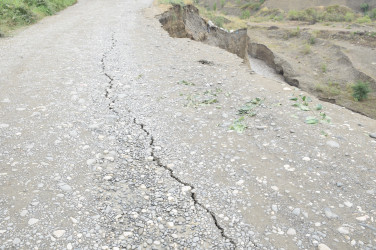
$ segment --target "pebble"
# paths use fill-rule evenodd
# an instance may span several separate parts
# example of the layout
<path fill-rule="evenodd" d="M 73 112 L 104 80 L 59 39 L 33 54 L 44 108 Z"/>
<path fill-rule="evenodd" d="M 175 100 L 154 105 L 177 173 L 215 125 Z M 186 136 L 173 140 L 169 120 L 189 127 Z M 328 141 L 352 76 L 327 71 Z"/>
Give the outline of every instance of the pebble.
<path fill-rule="evenodd" d="M 64 235 L 66 231 L 64 230 L 57 230 L 53 232 L 53 235 L 57 238 L 59 238 Z"/>
<path fill-rule="evenodd" d="M 20 212 L 20 216 L 23 217 L 27 215 L 28 213 L 28 211 L 27 210 L 23 210 Z"/>
<path fill-rule="evenodd" d="M 294 215 L 299 216 L 300 214 L 300 208 L 295 208 L 292 212 Z"/>
<path fill-rule="evenodd" d="M 357 217 L 356 216 L 356 220 L 364 222 L 365 221 L 370 217 L 367 215 L 363 215 L 365 216 Z"/>
<path fill-rule="evenodd" d="M 326 144 L 331 147 L 335 148 L 339 148 L 340 146 L 337 142 L 333 141 L 327 141 Z"/>
<path fill-rule="evenodd" d="M 345 201 L 344 204 L 345 205 L 348 207 L 352 207 L 353 205 L 354 204 L 348 201 Z"/>
<path fill-rule="evenodd" d="M 289 228 L 287 231 L 287 235 L 292 235 L 290 236 L 296 235 L 296 230 L 292 228 Z"/>
<path fill-rule="evenodd" d="M 280 189 L 276 186 L 271 186 L 271 189 L 275 191 L 278 191 Z"/>
<path fill-rule="evenodd" d="M 32 225 L 38 223 L 39 221 L 39 219 L 33 218 L 31 218 L 30 220 L 29 218 L 28 225 Z"/>
<path fill-rule="evenodd" d="M 16 245 L 20 244 L 21 242 L 22 241 L 18 238 L 16 238 L 13 240 L 13 244 Z"/>
<path fill-rule="evenodd" d="M 113 177 L 110 175 L 108 175 L 103 178 L 103 179 L 107 181 L 111 180 Z"/>
<path fill-rule="evenodd" d="M 325 208 L 324 211 L 326 217 L 330 219 L 334 219 L 338 218 L 338 215 L 332 212 L 330 208 Z"/>
<path fill-rule="evenodd" d="M 310 161 L 310 158 L 308 157 L 303 157 L 303 161 Z"/>
<path fill-rule="evenodd" d="M 244 180 L 238 180 L 240 181 L 236 182 L 236 185 L 242 185 L 244 182 Z"/>
<path fill-rule="evenodd" d="M 183 186 L 182 189 L 183 194 L 184 193 L 190 191 L 192 188 L 189 186 Z"/>
<path fill-rule="evenodd" d="M 371 133 L 368 135 L 372 138 L 376 139 L 376 133 Z"/>
<path fill-rule="evenodd" d="M 271 207 L 274 212 L 278 212 L 278 206 L 274 204 L 271 206 Z"/>
<path fill-rule="evenodd" d="M 336 230 L 340 233 L 343 234 L 349 234 L 349 229 L 345 227 L 340 227 Z"/>
<path fill-rule="evenodd" d="M 68 243 L 66 247 L 68 250 L 74 249 L 73 248 L 73 247 L 71 243 Z"/>
<path fill-rule="evenodd" d="M 96 163 L 96 159 L 88 159 L 86 163 L 87 163 L 88 166 L 92 165 Z"/>
<path fill-rule="evenodd" d="M 134 234 L 132 232 L 128 231 L 127 231 L 122 234 L 126 237 L 132 236 Z"/>
<path fill-rule="evenodd" d="M 9 124 L 0 124 L 0 128 L 8 128 L 9 126 Z"/>
<path fill-rule="evenodd" d="M 328 246 L 322 243 L 318 245 L 318 250 L 331 250 Z"/>
<path fill-rule="evenodd" d="M 65 192 L 71 192 L 72 190 L 72 189 L 69 185 L 65 183 L 60 183 L 62 184 L 59 184 L 60 189 Z"/>

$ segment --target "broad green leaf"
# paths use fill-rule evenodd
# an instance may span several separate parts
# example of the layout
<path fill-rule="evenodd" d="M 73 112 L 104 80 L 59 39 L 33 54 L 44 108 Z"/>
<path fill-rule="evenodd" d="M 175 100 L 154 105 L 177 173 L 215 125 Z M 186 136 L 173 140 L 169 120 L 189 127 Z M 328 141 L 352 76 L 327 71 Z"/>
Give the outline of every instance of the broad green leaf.
<path fill-rule="evenodd" d="M 316 110 L 320 111 L 318 110 L 322 110 L 323 106 L 321 104 L 317 104 L 316 109 Z"/>
<path fill-rule="evenodd" d="M 308 116 L 310 117 L 306 117 L 305 123 L 310 124 L 316 124 L 320 121 L 315 117 L 313 116 Z"/>
<path fill-rule="evenodd" d="M 310 111 L 310 108 L 309 107 L 304 105 L 300 105 L 300 109 L 304 111 Z"/>

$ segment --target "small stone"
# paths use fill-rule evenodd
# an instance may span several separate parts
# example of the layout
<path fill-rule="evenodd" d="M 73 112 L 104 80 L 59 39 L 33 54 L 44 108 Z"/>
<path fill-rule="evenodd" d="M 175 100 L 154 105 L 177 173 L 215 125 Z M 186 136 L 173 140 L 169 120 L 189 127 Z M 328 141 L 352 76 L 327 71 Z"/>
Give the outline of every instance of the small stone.
<path fill-rule="evenodd" d="M 16 238 L 13 240 L 13 244 L 16 245 L 20 244 L 21 242 L 22 241 L 18 238 Z"/>
<path fill-rule="evenodd" d="M 300 208 L 295 208 L 292 212 L 294 215 L 299 216 L 300 214 Z"/>
<path fill-rule="evenodd" d="M 244 180 L 238 180 L 240 181 L 236 182 L 236 185 L 242 185 L 244 182 Z"/>
<path fill-rule="evenodd" d="M 199 240 L 199 238 L 198 237 L 194 237 L 193 240 L 193 242 L 198 242 Z"/>
<path fill-rule="evenodd" d="M 271 186 L 271 189 L 275 191 L 278 191 L 280 189 L 276 186 Z"/>
<path fill-rule="evenodd" d="M 356 220 L 364 222 L 365 221 L 370 217 L 367 215 L 363 215 L 365 216 L 357 217 Z"/>
<path fill-rule="evenodd" d="M 133 233 L 129 231 L 127 231 L 123 233 L 124 237 L 128 237 L 133 235 Z"/>
<path fill-rule="evenodd" d="M 326 144 L 331 147 L 335 148 L 339 148 L 340 146 L 337 142 L 333 141 L 327 141 Z"/>
<path fill-rule="evenodd" d="M 79 223 L 78 222 L 78 220 L 72 217 L 70 217 L 71 221 L 75 224 Z"/>
<path fill-rule="evenodd" d="M 336 230 L 340 233 L 343 234 L 349 234 L 349 229 L 346 227 L 340 227 Z"/>
<path fill-rule="evenodd" d="M 338 218 L 338 215 L 332 212 L 330 208 L 326 208 L 325 207 L 324 212 L 327 218 L 331 219 L 335 219 Z"/>
<path fill-rule="evenodd" d="M 184 193 L 190 191 L 192 188 L 189 186 L 183 186 L 182 189 L 183 194 Z"/>
<path fill-rule="evenodd" d="M 86 163 L 87 163 L 88 166 L 92 165 L 96 163 L 96 159 L 88 159 Z"/>
<path fill-rule="evenodd" d="M 271 207 L 274 212 L 278 212 L 278 206 L 274 204 L 271 206 Z"/>
<path fill-rule="evenodd" d="M 322 243 L 318 245 L 318 250 L 331 250 L 328 246 Z"/>
<path fill-rule="evenodd" d="M 338 182 L 336 183 L 337 187 L 342 187 L 344 184 L 340 182 Z"/>
<path fill-rule="evenodd" d="M 308 157 L 303 157 L 303 161 L 310 161 L 310 158 Z"/>
<path fill-rule="evenodd" d="M 39 219 L 33 218 L 31 218 L 30 220 L 29 218 L 28 225 L 32 225 L 37 223 L 38 221 L 39 223 Z"/>
<path fill-rule="evenodd" d="M 59 238 L 64 235 L 66 231 L 64 230 L 57 230 L 53 232 L 53 235 L 57 238 Z"/>
<path fill-rule="evenodd" d="M 73 248 L 73 247 L 71 243 L 68 243 L 66 247 L 68 250 L 74 249 Z"/>
<path fill-rule="evenodd" d="M 353 205 L 354 204 L 348 201 L 345 201 L 344 204 L 345 205 L 348 207 L 352 207 Z"/>
<path fill-rule="evenodd" d="M 374 189 L 370 189 L 372 190 L 366 190 L 366 193 L 372 195 L 375 193 Z"/>
<path fill-rule="evenodd" d="M 287 230 L 287 234 L 292 236 L 295 235 L 296 235 L 296 230 L 292 228 L 290 228 Z"/>
<path fill-rule="evenodd" d="M 376 139 L 376 133 L 371 133 L 368 135 L 372 138 Z"/>
<path fill-rule="evenodd" d="M 113 177 L 110 175 L 108 175 L 103 178 L 103 179 L 107 181 L 110 181 Z"/>
<path fill-rule="evenodd" d="M 23 217 L 27 215 L 28 213 L 28 211 L 27 210 L 23 210 L 20 212 L 20 216 Z"/>
<path fill-rule="evenodd" d="M 0 129 L 3 128 L 8 128 L 9 126 L 9 124 L 0 124 Z"/>
<path fill-rule="evenodd" d="M 72 189 L 69 185 L 65 183 L 60 183 L 62 184 L 59 184 L 60 189 L 65 192 L 71 192 L 72 190 Z"/>
<path fill-rule="evenodd" d="M 170 228 L 174 227 L 174 223 L 172 222 L 168 222 L 166 223 L 169 228 Z"/>

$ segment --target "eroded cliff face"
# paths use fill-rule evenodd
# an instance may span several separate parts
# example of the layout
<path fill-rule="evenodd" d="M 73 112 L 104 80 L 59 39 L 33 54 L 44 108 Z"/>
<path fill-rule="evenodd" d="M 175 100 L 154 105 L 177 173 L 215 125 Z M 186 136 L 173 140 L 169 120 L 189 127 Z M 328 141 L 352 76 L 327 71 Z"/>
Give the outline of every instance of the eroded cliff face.
<path fill-rule="evenodd" d="M 247 61 L 248 61 L 248 46 L 249 40 L 246 29 L 242 29 L 232 32 L 228 32 L 216 26 L 200 17 L 198 9 L 191 5 L 184 6 L 174 5 L 170 10 L 158 16 L 158 18 L 163 27 L 172 37 L 183 38 L 189 38 L 193 40 L 200 41 L 210 45 L 219 47 L 237 55 Z"/>
<path fill-rule="evenodd" d="M 306 44 L 312 35 L 307 31 L 302 31 L 294 37 L 290 37 L 291 30 L 279 29 L 271 30 L 264 28 L 253 28 L 237 30 L 233 32 L 229 32 L 200 17 L 198 9 L 191 5 L 183 6 L 175 5 L 171 8 L 157 17 L 165 30 L 169 33 L 171 37 L 188 38 L 227 50 L 243 59 L 245 63 L 249 65 L 249 56 L 262 60 L 278 74 L 282 75 L 284 80 L 289 84 L 315 95 L 322 100 L 340 105 L 373 118 L 376 118 L 374 99 L 376 99 L 376 82 L 374 78 L 365 72 L 360 67 L 356 67 L 351 59 L 343 50 L 347 50 L 333 43 L 331 39 L 318 36 L 314 45 L 306 45 L 308 51 L 303 53 L 302 44 Z M 353 99 L 349 90 L 350 84 L 359 81 L 368 82 L 370 87 L 373 91 L 366 102 L 357 102 Z"/>

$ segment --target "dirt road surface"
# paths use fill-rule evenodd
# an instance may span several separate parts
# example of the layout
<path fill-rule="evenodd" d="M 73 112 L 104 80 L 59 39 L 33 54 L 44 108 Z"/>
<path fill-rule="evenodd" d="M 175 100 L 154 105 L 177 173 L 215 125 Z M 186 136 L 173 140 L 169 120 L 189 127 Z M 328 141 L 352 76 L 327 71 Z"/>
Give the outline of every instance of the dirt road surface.
<path fill-rule="evenodd" d="M 376 249 L 376 139 L 376 121 L 337 106 L 306 97 L 310 112 L 294 107 L 291 97 L 301 98 L 307 94 L 286 84 L 252 74 L 239 58 L 223 50 L 186 39 L 171 39 L 155 17 L 157 10 L 146 0 L 83 0 L 55 16 L 47 18 L 12 37 L 0 40 L 0 249 L 287 249 Z M 305 124 L 307 116 L 321 117 L 320 112 L 331 118 L 331 123 Z M 321 111 L 314 110 L 319 103 L 323 106 Z M 198 60 L 206 60 L 211 64 L 201 64 Z"/>

